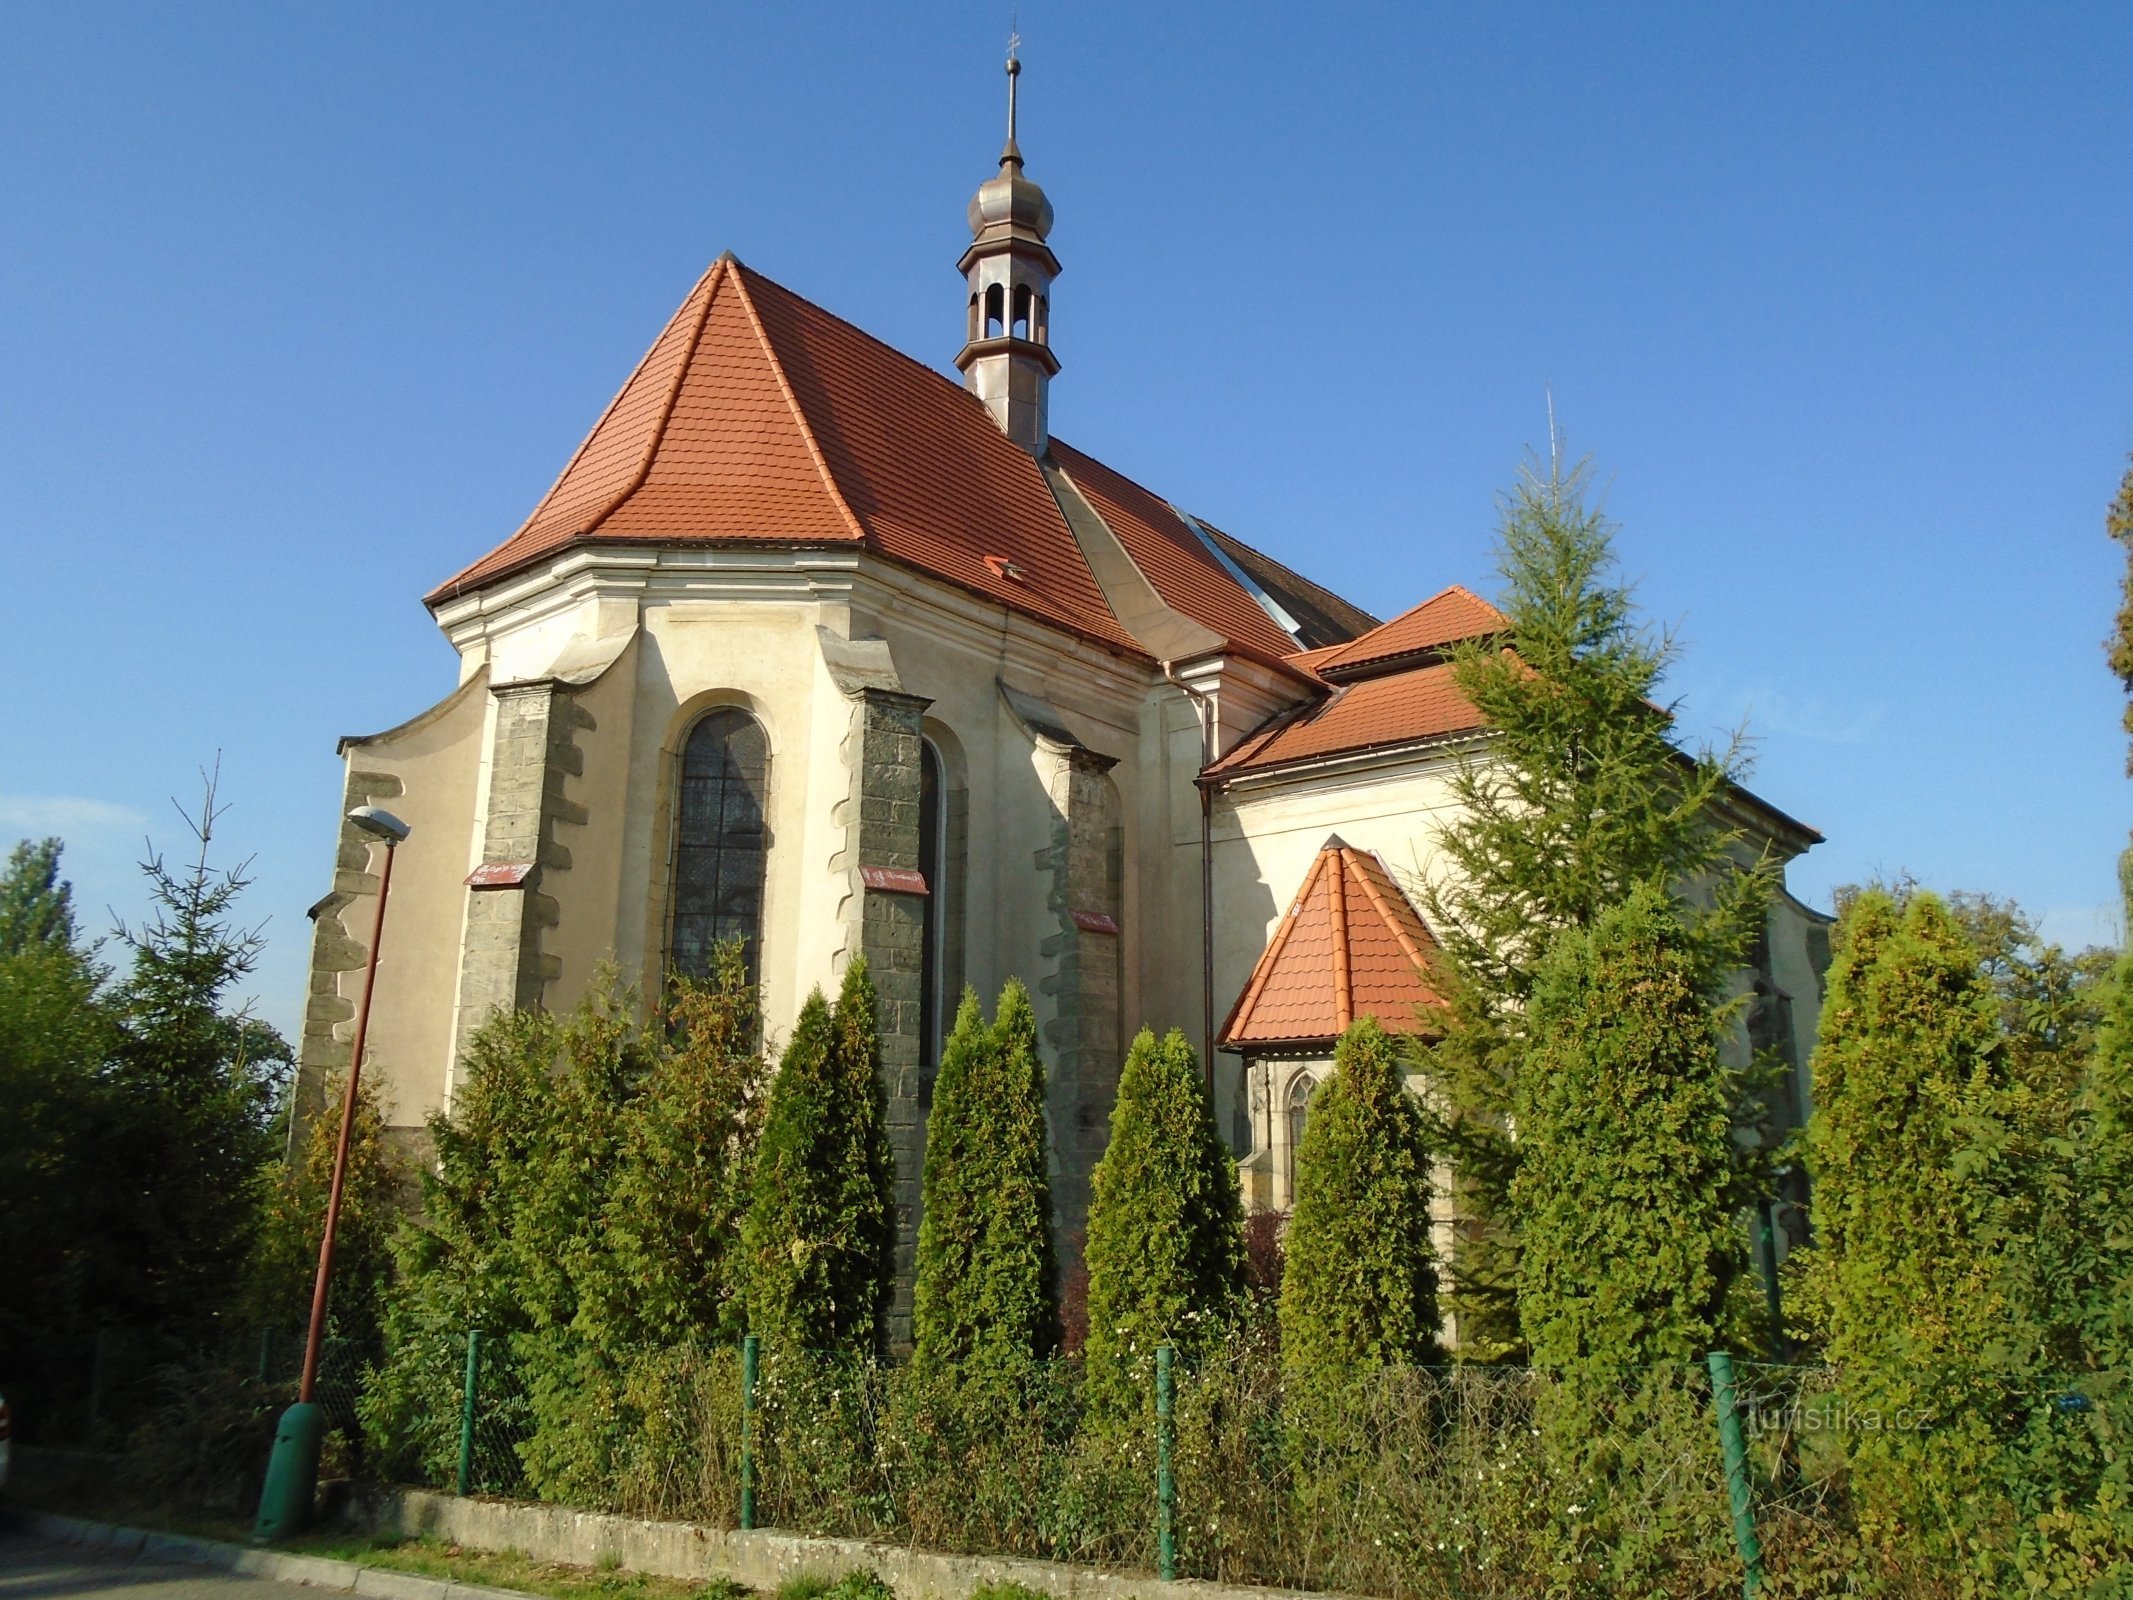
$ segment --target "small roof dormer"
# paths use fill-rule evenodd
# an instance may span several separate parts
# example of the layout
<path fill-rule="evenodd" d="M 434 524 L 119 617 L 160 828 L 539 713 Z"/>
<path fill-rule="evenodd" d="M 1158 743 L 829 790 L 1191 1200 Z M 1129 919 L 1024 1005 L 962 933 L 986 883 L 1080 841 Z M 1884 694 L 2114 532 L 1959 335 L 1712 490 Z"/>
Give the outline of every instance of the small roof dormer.
<path fill-rule="evenodd" d="M 959 263 L 968 291 L 965 345 L 955 359 L 967 389 L 983 401 L 1004 433 L 1032 455 L 1043 456 L 1048 443 L 1048 382 L 1061 365 L 1049 345 L 1051 284 L 1062 269 L 1047 243 L 1054 210 L 1041 187 L 1023 175 L 1023 159 L 1016 137 L 1019 61 L 1012 43 L 1006 64 L 1008 83 L 1008 131 L 997 174 L 979 187 L 966 212 L 973 239 Z"/>

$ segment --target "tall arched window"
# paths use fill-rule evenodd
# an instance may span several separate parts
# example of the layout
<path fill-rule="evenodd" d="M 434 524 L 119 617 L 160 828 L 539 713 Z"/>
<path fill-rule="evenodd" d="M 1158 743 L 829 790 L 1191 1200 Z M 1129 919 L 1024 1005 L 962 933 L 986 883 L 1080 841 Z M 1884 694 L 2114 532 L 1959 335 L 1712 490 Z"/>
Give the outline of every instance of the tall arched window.
<path fill-rule="evenodd" d="M 1298 1075 L 1291 1085 L 1288 1099 L 1287 1116 L 1289 1145 L 1292 1163 L 1302 1144 L 1308 1115 L 1309 1101 L 1316 1085 L 1310 1074 L 1306 1072 Z"/>
<path fill-rule="evenodd" d="M 767 738 L 759 722 L 742 710 L 722 707 L 701 719 L 691 731 L 683 751 L 675 846 L 674 898 L 669 971 L 679 975 L 706 975 L 716 944 L 740 940 L 751 982 L 759 978 L 761 917 L 767 843 L 765 816 L 768 760 Z"/>

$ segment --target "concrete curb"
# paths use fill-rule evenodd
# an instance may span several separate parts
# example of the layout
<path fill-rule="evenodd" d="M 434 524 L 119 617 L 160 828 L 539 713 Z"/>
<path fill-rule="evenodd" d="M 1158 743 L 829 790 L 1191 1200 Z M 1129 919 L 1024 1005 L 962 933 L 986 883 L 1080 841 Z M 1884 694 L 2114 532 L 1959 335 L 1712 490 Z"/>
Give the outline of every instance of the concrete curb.
<path fill-rule="evenodd" d="M 688 1580 L 728 1579 L 770 1597 L 788 1580 L 803 1573 L 831 1578 L 856 1570 L 869 1569 L 888 1582 L 900 1600 L 966 1600 L 979 1586 L 1013 1581 L 1054 1600 L 1344 1600 L 1341 1596 L 1190 1580 L 1162 1580 L 1146 1573 L 1025 1558 L 950 1554 L 901 1545 L 764 1530 L 744 1532 L 702 1524 L 652 1521 L 550 1505 L 454 1496 L 416 1488 L 356 1487 L 342 1513 L 343 1525 L 376 1535 L 437 1538 L 473 1549 L 511 1549 L 536 1560 L 621 1569 Z"/>
<path fill-rule="evenodd" d="M 542 1600 L 521 1592 L 430 1577 L 353 1562 L 251 1548 L 208 1539 L 104 1523 L 26 1509 L 13 1511 L 11 1520 L 18 1528 L 57 1542 L 118 1554 L 201 1566 L 240 1575 L 371 1597 L 375 1600 Z"/>

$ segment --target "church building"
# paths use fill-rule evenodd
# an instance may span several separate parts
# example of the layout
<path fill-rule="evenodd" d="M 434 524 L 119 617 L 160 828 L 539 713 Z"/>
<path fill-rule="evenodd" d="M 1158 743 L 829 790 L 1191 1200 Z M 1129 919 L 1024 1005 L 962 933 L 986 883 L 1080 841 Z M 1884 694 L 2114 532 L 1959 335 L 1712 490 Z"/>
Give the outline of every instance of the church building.
<path fill-rule="evenodd" d="M 499 1007 L 572 1007 L 609 963 L 644 992 L 704 967 L 716 941 L 742 940 L 775 1046 L 810 992 L 863 953 L 880 989 L 881 1058 L 897 1167 L 900 1263 L 911 1261 L 931 1078 L 959 993 L 1023 978 L 1035 1000 L 1049 1080 L 1058 1228 L 1069 1251 L 1084 1217 L 1124 1051 L 1140 1026 L 1184 1028 L 1209 1060 L 1214 1103 L 1254 1209 L 1289 1204 L 1296 1137 L 1339 1032 L 1362 1014 L 1400 1031 L 1427 1027 L 1434 942 L 1417 897 L 1450 812 L 1449 775 L 1486 740 L 1446 661 L 1452 645 L 1501 631 L 1500 614 L 1468 590 L 1366 596 L 1368 611 L 1052 435 L 1048 387 L 1057 377 L 1052 204 L 1025 172 L 1011 111 L 1000 167 L 969 203 L 961 306 L 942 307 L 960 383 L 724 255 L 695 284 L 522 527 L 424 597 L 460 660 L 457 687 L 398 727 L 342 740 L 346 808 L 381 804 L 412 825 L 397 855 L 365 1065 L 397 1137 L 417 1144 L 427 1115 L 452 1104 L 469 1035 Z M 346 1064 L 384 848 L 344 823 L 331 893 L 318 903 L 300 1069 L 309 1096 Z M 1748 1035 L 1793 1063 L 1796 1120 L 1827 959 L 1826 919 L 1780 893 L 1757 961 Z M 1816 842 L 1812 830 L 1742 792 L 1735 821 L 1782 860 Z M 1307 529 L 1252 530 L 1252 537 L 1293 550 Z"/>

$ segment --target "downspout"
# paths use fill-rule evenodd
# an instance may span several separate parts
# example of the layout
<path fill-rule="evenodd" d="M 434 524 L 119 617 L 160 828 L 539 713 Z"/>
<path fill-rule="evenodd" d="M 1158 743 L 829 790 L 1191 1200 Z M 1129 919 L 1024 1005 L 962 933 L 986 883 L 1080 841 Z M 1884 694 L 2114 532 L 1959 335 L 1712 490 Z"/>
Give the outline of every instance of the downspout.
<path fill-rule="evenodd" d="M 1212 747 L 1212 710 L 1210 696 L 1177 678 L 1172 660 L 1160 663 L 1166 679 L 1193 702 L 1201 737 L 1202 776 L 1196 779 L 1200 802 L 1200 848 L 1203 1015 L 1203 1054 L 1205 1086 L 1212 1109 L 1214 1094 L 1214 978 L 1211 827 L 1212 783 L 1203 775 L 1215 756 Z"/>

